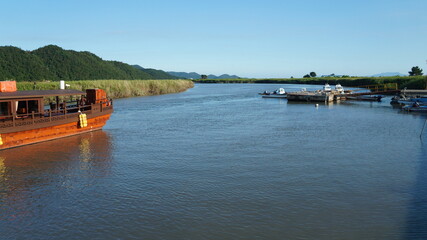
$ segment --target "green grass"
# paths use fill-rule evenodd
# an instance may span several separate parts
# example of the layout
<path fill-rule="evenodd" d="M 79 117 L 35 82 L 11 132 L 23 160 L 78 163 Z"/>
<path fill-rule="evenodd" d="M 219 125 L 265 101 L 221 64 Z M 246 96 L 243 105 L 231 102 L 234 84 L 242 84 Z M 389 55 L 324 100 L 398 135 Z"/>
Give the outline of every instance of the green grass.
<path fill-rule="evenodd" d="M 194 83 L 188 80 L 83 80 L 79 81 L 69 81 L 65 83 L 70 84 L 70 89 L 74 89 L 84 91 L 87 89 L 98 88 L 105 90 L 108 96 L 114 99 L 120 98 L 157 95 L 181 92 L 193 87 Z M 33 82 L 17 82 L 17 86 L 18 90 L 44 90 L 59 89 L 59 84 L 58 80 L 53 82 L 36 82 L 36 84 Z"/>
<path fill-rule="evenodd" d="M 426 76 L 402 76 L 404 77 L 396 76 L 391 77 L 327 77 L 305 78 L 279 78 L 257 79 L 216 79 L 194 80 L 194 82 L 203 83 L 275 83 L 298 84 L 317 84 L 322 85 L 326 83 L 333 84 L 341 83 L 341 85 L 350 87 L 354 86 L 373 85 L 391 83 L 397 83 L 400 89 L 407 87 L 409 89 L 426 89 L 427 80 Z"/>

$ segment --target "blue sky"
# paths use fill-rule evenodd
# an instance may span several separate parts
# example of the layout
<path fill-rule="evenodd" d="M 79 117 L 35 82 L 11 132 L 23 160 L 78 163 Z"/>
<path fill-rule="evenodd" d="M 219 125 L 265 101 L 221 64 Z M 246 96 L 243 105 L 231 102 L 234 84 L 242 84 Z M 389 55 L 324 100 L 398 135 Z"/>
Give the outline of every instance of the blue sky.
<path fill-rule="evenodd" d="M 243 77 L 300 77 L 314 70 L 318 75 L 330 74 L 369 75 L 384 72 L 400 72 L 406 74 L 412 66 L 419 66 L 427 73 L 427 0 L 298 0 L 292 1 L 280 0 L 182 0 L 178 1 L 166 0 L 115 1 L 107 0 L 55 0 L 1 0 L 0 27 L 0 45 L 16 46 L 26 50 L 33 50 L 49 44 L 54 44 L 66 49 L 91 52 L 106 60 L 115 60 L 168 71 L 193 71 L 203 74 L 236 74 Z"/>

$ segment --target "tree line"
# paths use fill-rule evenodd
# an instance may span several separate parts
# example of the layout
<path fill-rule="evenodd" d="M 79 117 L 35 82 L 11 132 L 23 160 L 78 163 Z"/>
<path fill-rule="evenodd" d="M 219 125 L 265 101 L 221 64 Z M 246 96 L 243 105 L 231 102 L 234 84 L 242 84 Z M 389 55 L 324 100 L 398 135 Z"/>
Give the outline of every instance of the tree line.
<path fill-rule="evenodd" d="M 409 74 L 409 76 L 419 76 L 423 75 L 422 69 L 417 66 L 415 66 L 410 69 L 412 70 L 408 72 Z M 313 78 L 317 76 L 318 75 L 314 72 L 310 72 L 310 73 L 303 76 L 303 78 Z M 330 77 L 335 77 L 335 74 L 331 74 Z M 340 77 L 349 77 L 348 75 L 344 75 Z"/>

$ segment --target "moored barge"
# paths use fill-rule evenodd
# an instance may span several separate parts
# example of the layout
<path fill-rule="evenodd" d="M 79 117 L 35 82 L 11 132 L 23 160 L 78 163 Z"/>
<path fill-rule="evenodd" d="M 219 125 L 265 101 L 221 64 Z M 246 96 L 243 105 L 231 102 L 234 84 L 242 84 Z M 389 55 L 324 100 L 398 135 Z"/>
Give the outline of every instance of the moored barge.
<path fill-rule="evenodd" d="M 88 89 L 84 92 L 70 89 L 46 90 L 16 91 L 16 82 L 0 82 L 0 150 L 10 148 L 51 140 L 97 130 L 100 130 L 106 123 L 113 111 L 113 107 L 112 100 L 108 99 L 104 90 L 100 89 Z M 1 87 L 4 85 L 8 86 L 5 88 Z"/>
<path fill-rule="evenodd" d="M 297 101 L 316 102 L 332 102 L 334 99 L 334 94 L 333 94 L 329 92 L 315 92 L 303 91 L 300 91 L 296 92 L 292 92 L 287 94 L 287 97 L 288 101 Z"/>

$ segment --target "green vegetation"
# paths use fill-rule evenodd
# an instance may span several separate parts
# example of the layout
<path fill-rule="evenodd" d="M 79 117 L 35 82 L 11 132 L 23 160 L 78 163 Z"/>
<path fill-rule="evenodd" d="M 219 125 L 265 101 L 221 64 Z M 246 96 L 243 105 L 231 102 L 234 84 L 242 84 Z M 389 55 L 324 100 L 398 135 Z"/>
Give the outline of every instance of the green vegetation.
<path fill-rule="evenodd" d="M 310 72 L 310 73 L 303 76 L 303 78 L 314 78 L 318 75 L 314 72 Z M 292 76 L 291 78 L 293 78 Z"/>
<path fill-rule="evenodd" d="M 317 84 L 322 85 L 326 83 L 333 84 L 339 83 L 344 86 L 351 87 L 355 86 L 372 85 L 392 83 L 397 83 L 400 89 L 407 87 L 409 89 L 427 89 L 426 82 L 426 76 L 405 76 L 383 77 L 350 77 L 346 76 L 344 77 L 320 77 L 294 78 L 272 79 L 216 79 L 194 80 L 195 82 L 202 83 L 274 83 L 297 84 Z"/>
<path fill-rule="evenodd" d="M 132 65 L 133 67 L 143 71 L 151 75 L 152 76 L 156 76 L 156 79 L 178 79 L 179 77 L 174 76 L 166 72 L 165 71 L 148 68 L 144 68 L 138 65 Z"/>
<path fill-rule="evenodd" d="M 194 86 L 194 82 L 187 80 L 83 80 L 81 81 L 77 81 L 67 82 L 70 86 L 71 89 L 81 90 L 84 91 L 91 88 L 99 88 L 105 90 L 110 98 L 120 98 L 142 96 L 147 96 L 182 92 Z M 59 82 L 37 82 L 35 85 L 34 82 L 18 82 L 17 85 L 18 90 L 44 90 L 59 89 Z"/>
<path fill-rule="evenodd" d="M 117 61 L 106 61 L 89 52 L 79 52 L 71 50 L 66 50 L 54 45 L 49 45 L 33 51 L 25 51 L 18 48 L 10 46 L 0 47 L 0 80 L 32 81 L 51 80 L 77 80 L 88 79 L 92 80 L 105 79 L 124 79 L 128 80 L 141 79 L 176 79 L 177 77 L 169 75 L 164 71 L 133 66 Z"/>
<path fill-rule="evenodd" d="M 407 72 L 409 73 L 409 76 L 421 76 L 422 74 L 422 69 L 417 66 L 413 67 L 412 67 L 411 71 Z"/>

